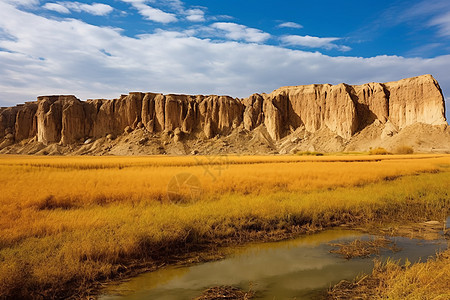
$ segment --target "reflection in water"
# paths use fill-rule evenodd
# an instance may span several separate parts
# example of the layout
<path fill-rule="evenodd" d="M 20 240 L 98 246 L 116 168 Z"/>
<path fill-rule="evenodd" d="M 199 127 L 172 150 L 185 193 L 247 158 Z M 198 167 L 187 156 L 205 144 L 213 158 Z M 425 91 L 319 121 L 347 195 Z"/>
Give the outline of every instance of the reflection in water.
<path fill-rule="evenodd" d="M 226 259 L 187 267 L 168 267 L 155 272 L 147 273 L 107 290 L 105 295 L 99 298 L 104 300 L 115 299 L 191 299 L 200 295 L 202 291 L 212 286 L 225 285 L 232 285 L 246 290 L 250 287 L 256 291 L 259 299 L 267 299 L 312 298 L 318 291 L 323 290 L 343 279 L 351 279 L 363 272 L 370 272 L 374 262 L 370 259 L 354 259 L 348 261 L 328 252 L 332 248 L 327 243 L 334 242 L 343 242 L 359 238 L 366 239 L 371 237 L 355 231 L 335 229 L 283 242 L 255 244 L 232 250 L 233 254 Z M 444 249 L 448 246 L 445 241 L 430 241 L 412 240 L 405 238 L 396 237 L 391 239 L 404 250 L 397 253 L 382 252 L 382 258 L 389 256 L 395 259 L 402 259 L 407 258 L 413 262 L 435 254 L 437 250 Z"/>

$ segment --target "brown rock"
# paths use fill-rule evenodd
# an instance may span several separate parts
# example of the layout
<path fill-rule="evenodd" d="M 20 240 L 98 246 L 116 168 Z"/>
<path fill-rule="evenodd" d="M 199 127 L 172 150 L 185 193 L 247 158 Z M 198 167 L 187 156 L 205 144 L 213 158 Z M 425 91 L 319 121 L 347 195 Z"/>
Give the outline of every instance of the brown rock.
<path fill-rule="evenodd" d="M 114 115 L 116 120 L 115 125 L 117 131 L 123 131 L 129 125 L 132 129 L 136 129 L 137 125 L 141 120 L 142 102 L 144 95 L 144 93 L 134 92 L 122 97 L 115 101 L 114 111 Z"/>
<path fill-rule="evenodd" d="M 150 132 L 154 132 L 155 107 L 155 98 L 156 94 L 148 93 L 146 93 L 142 101 L 142 110 L 141 114 L 142 122 L 145 128 Z"/>
<path fill-rule="evenodd" d="M 84 141 L 88 137 L 96 139 L 99 144 L 105 136 L 115 137 L 139 128 L 144 132 L 150 132 L 155 137 L 164 132 L 163 137 L 172 133 L 172 137 L 180 142 L 183 134 L 210 139 L 217 136 L 222 137 L 251 134 L 264 137 L 264 143 L 270 144 L 270 148 L 275 151 L 277 141 L 292 133 L 303 132 L 296 143 L 301 148 L 325 143 L 328 138 L 303 139 L 309 135 L 326 135 L 333 138 L 340 147 L 348 143 L 355 135 L 368 134 L 371 141 L 380 140 L 393 141 L 387 138 L 401 133 L 402 129 L 412 124 L 419 123 L 442 126 L 442 133 L 447 135 L 444 101 L 442 93 L 436 80 L 431 75 L 426 75 L 383 84 L 373 83 L 356 86 L 341 84 L 333 86 L 329 84 L 285 87 L 276 90 L 269 94 L 255 94 L 245 99 L 237 99 L 226 96 L 211 96 L 168 95 L 134 92 L 113 100 L 100 99 L 81 101 L 73 96 L 47 96 L 39 97 L 37 102 L 0 109 L 0 143 L 8 133 L 8 141 L 17 142 L 24 139 L 36 137 L 38 141 L 44 144 L 59 143 L 66 145 Z M 358 140 L 365 140 L 359 135 Z M 321 146 L 320 149 L 331 149 Z"/>
<path fill-rule="evenodd" d="M 343 84 L 334 86 L 327 84 L 323 85 L 313 85 L 281 88 L 268 95 L 268 99 L 272 99 L 272 105 L 265 106 L 265 124 L 273 139 L 278 139 L 283 136 L 290 125 L 295 129 L 303 124 L 308 132 L 315 132 L 322 128 L 326 127 L 340 136 L 348 139 L 355 133 L 358 127 L 358 122 L 355 103 L 354 103 L 348 86 Z"/>
<path fill-rule="evenodd" d="M 383 123 L 388 119 L 389 115 L 389 93 L 383 84 L 377 83 L 370 83 L 357 86 L 353 86 L 353 94 L 356 98 L 356 104 L 359 123 L 361 129 L 377 120 Z"/>
<path fill-rule="evenodd" d="M 105 135 L 111 133 L 118 135 L 123 133 L 123 128 L 120 129 L 116 122 L 114 113 L 116 100 L 111 100 L 111 101 L 100 99 L 95 100 L 88 100 L 85 108 L 88 126 L 89 130 L 86 130 L 87 135 L 97 138 Z"/>
<path fill-rule="evenodd" d="M 127 126 L 126 128 L 125 126 L 124 133 L 128 134 L 132 132 L 134 130 L 129 126 Z"/>
<path fill-rule="evenodd" d="M 157 95 L 155 98 L 155 109 L 154 128 L 154 132 L 160 132 L 165 130 L 165 96 L 163 95 Z"/>
<path fill-rule="evenodd" d="M 386 88 L 389 92 L 389 118 L 394 125 L 401 129 L 407 126 L 418 122 L 433 125 L 437 125 L 446 124 L 445 113 L 445 104 L 443 95 L 438 83 L 431 75 L 424 75 L 419 77 L 409 78 L 394 82 L 385 83 Z"/>
<path fill-rule="evenodd" d="M 264 121 L 262 111 L 263 113 L 263 109 L 262 105 L 264 100 L 262 96 L 258 94 L 255 94 L 244 100 L 243 101 L 245 108 L 243 117 L 244 127 L 246 130 L 250 131 L 257 127 Z"/>
<path fill-rule="evenodd" d="M 85 137 L 86 133 L 85 126 L 85 122 L 86 118 L 82 102 L 77 99 L 72 99 L 65 102 L 63 106 L 62 120 L 61 143 L 65 145 L 76 143 L 80 139 Z"/>
<path fill-rule="evenodd" d="M 35 136 L 37 132 L 37 125 L 35 116 L 37 109 L 37 103 L 27 103 L 19 109 L 16 116 L 15 129 L 15 139 L 17 142 L 31 137 Z"/>
<path fill-rule="evenodd" d="M 188 96 L 174 95 L 167 95 L 165 101 L 165 109 L 164 114 L 165 118 L 164 119 L 165 121 L 164 130 L 168 131 L 172 131 L 176 128 L 181 127 L 184 119 L 187 113 L 187 106 L 190 100 Z"/>
<path fill-rule="evenodd" d="M 62 130 L 62 116 L 63 106 L 66 101 L 76 101 L 77 99 L 73 96 L 42 96 L 38 98 L 38 108 L 36 113 L 37 129 L 38 142 L 42 142 L 45 146 L 51 143 L 56 143 L 60 142 L 61 138 Z"/>
<path fill-rule="evenodd" d="M 6 135 L 10 133 L 14 133 L 14 129 L 16 120 L 16 116 L 19 109 L 18 105 L 17 107 L 13 107 L 3 108 L 0 112 L 0 138 L 2 138 Z"/>

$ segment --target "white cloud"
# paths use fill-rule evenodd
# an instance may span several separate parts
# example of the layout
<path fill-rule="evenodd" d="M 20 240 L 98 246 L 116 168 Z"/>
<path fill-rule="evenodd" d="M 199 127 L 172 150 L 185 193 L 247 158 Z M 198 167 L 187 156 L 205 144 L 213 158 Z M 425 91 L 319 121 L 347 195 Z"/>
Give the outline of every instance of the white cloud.
<path fill-rule="evenodd" d="M 187 13 L 186 19 L 192 22 L 204 22 L 205 20 L 205 14 L 203 10 L 196 8 L 198 9 L 192 9 L 186 10 L 186 15 Z"/>
<path fill-rule="evenodd" d="M 224 32 L 227 39 L 240 41 L 239 40 L 248 42 L 259 43 L 265 42 L 267 40 L 271 37 L 271 35 L 262 31 L 258 29 L 246 27 L 246 26 L 234 23 L 228 22 L 219 22 L 211 24 L 211 28 L 217 29 L 220 31 Z"/>
<path fill-rule="evenodd" d="M 424 0 L 417 3 L 413 5 L 406 10 L 402 8 L 401 11 L 395 12 L 391 18 L 390 23 L 397 24 L 414 21 L 421 27 L 425 26 L 430 27 L 438 27 L 438 34 L 441 36 L 450 36 L 450 2 L 447 0 L 440 0 L 428 1 Z"/>
<path fill-rule="evenodd" d="M 300 24 L 293 22 L 285 22 L 278 25 L 279 28 L 291 28 L 300 29 L 304 27 Z"/>
<path fill-rule="evenodd" d="M 70 10 L 66 7 L 63 5 L 56 3 L 47 3 L 42 7 L 48 10 L 55 11 L 59 13 L 65 14 L 69 14 L 70 12 Z"/>
<path fill-rule="evenodd" d="M 341 51 L 348 51 L 352 49 L 347 46 L 342 46 L 334 44 L 335 41 L 341 40 L 341 38 L 331 37 L 325 38 L 317 37 L 306 35 L 307 36 L 291 35 L 286 35 L 281 37 L 281 41 L 286 45 L 293 46 L 300 46 L 310 48 L 321 48 L 329 50 L 332 49 L 337 49 Z"/>
<path fill-rule="evenodd" d="M 103 16 L 108 14 L 112 12 L 113 8 L 109 5 L 104 4 L 100 3 L 87 4 L 76 2 L 64 2 L 64 5 L 70 9 L 77 12 L 85 12 L 94 15 Z"/>
<path fill-rule="evenodd" d="M 38 5 L 39 4 L 39 0 L 1 0 L 7 3 L 11 4 L 17 7 L 19 6 L 28 7 L 33 7 Z"/>
<path fill-rule="evenodd" d="M 432 19 L 429 24 L 433 26 L 438 26 L 439 28 L 439 34 L 442 36 L 450 36 L 450 12 L 448 12 L 448 13 L 437 16 Z"/>
<path fill-rule="evenodd" d="M 357 84 L 374 81 L 385 82 L 428 73 L 433 74 L 440 83 L 445 95 L 450 95 L 450 54 L 429 59 L 392 56 L 379 56 L 370 58 L 352 57 L 332 57 L 321 53 L 288 49 L 283 47 L 232 41 L 220 42 L 213 39 L 203 39 L 180 32 L 159 30 L 151 34 L 129 37 L 116 28 L 94 26 L 75 19 L 48 19 L 29 12 L 24 12 L 0 0 L 0 50 L 0 93 L 0 107 L 36 99 L 37 95 L 52 94 L 76 94 L 80 99 L 95 98 L 114 98 L 129 91 L 201 94 L 227 94 L 238 97 L 245 97 L 255 92 L 269 92 L 281 86 L 320 83 L 336 84 L 342 82 Z M 235 39 L 245 40 L 242 36 Z"/>
<path fill-rule="evenodd" d="M 158 3 L 163 4 L 180 13 L 184 11 L 184 3 L 180 0 L 147 0 L 153 3 Z"/>
<path fill-rule="evenodd" d="M 105 4 L 99 3 L 87 4 L 78 2 L 74 2 L 64 1 L 66 2 L 46 3 L 43 8 L 61 13 L 67 14 L 71 11 L 80 12 L 85 12 L 93 15 L 102 16 L 106 15 L 112 12 L 113 8 L 110 6 Z"/>
<path fill-rule="evenodd" d="M 178 20 L 175 14 L 165 12 L 161 10 L 145 4 L 147 1 L 143 0 L 121 0 L 124 2 L 130 3 L 134 8 L 138 10 L 139 14 L 140 14 L 146 19 L 152 21 L 166 24 L 168 23 L 175 22 Z M 177 1 L 173 2 L 172 3 L 176 4 L 179 2 Z"/>
<path fill-rule="evenodd" d="M 227 15 L 218 15 L 214 16 L 211 16 L 210 19 L 216 21 L 229 21 L 234 19 L 234 17 Z"/>

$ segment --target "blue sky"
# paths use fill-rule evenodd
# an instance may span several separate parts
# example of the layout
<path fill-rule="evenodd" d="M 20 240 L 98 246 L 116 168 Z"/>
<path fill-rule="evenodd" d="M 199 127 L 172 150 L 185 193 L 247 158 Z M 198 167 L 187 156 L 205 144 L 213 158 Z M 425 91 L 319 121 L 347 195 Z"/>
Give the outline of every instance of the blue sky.
<path fill-rule="evenodd" d="M 94 98 L 115 98 L 130 91 L 202 94 L 225 94 L 243 98 L 255 92 L 269 92 L 281 86 L 317 83 L 340 83 L 359 84 L 372 81 L 385 82 L 423 74 L 432 74 L 440 83 L 448 103 L 450 92 L 450 0 L 426 1 L 327 1 L 185 0 L 46 1 L 42 0 L 0 0 L 0 106 L 7 106 L 31 100 L 42 94 L 74 94 L 81 99 Z"/>

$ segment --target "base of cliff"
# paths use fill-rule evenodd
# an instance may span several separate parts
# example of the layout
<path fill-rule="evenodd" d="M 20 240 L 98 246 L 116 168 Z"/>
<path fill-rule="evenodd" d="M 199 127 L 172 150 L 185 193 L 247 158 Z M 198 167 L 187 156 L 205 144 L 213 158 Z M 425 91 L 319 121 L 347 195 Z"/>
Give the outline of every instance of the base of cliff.
<path fill-rule="evenodd" d="M 194 134 L 188 135 L 171 131 L 154 134 L 150 133 L 144 128 L 139 128 L 116 137 L 110 135 L 95 140 L 91 139 L 64 146 L 56 143 L 47 145 L 37 142 L 35 138 L 24 140 L 18 143 L 5 139 L 0 142 L 0 154 L 53 155 L 204 155 L 237 154 L 249 155 L 262 154 L 292 154 L 302 152 L 317 152 L 324 153 L 347 152 L 364 152 L 380 147 L 395 154 L 399 148 L 404 147 L 412 148 L 415 153 L 450 153 L 450 126 L 446 125 L 433 126 L 428 124 L 418 123 L 411 125 L 400 130 L 396 130 L 389 122 L 383 124 L 376 121 L 348 139 L 344 139 L 328 129 L 324 128 L 313 133 L 306 131 L 304 127 L 300 127 L 279 141 L 273 140 L 263 124 L 250 132 L 241 127 L 235 128 L 227 137 L 218 135 L 210 139 Z"/>

